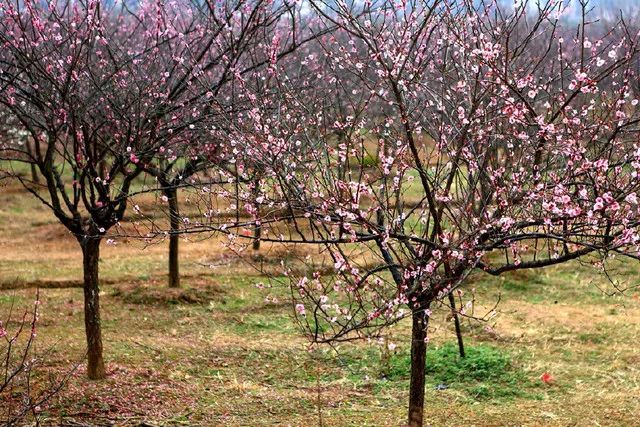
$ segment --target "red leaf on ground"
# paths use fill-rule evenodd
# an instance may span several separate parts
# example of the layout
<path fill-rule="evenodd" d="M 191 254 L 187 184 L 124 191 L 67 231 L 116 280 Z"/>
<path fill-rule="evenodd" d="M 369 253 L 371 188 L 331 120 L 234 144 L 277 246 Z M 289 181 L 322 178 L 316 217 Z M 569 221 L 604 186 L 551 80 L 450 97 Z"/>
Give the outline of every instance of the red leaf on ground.
<path fill-rule="evenodd" d="M 540 379 L 546 384 L 551 384 L 554 382 L 554 378 L 550 373 L 546 372 L 545 372 L 541 375 Z"/>

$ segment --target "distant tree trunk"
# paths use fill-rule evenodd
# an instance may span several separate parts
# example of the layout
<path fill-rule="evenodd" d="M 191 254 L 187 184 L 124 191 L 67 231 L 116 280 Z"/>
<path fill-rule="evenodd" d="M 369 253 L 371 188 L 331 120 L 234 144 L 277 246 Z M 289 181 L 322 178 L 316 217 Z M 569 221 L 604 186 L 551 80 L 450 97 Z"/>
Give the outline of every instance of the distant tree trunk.
<path fill-rule="evenodd" d="M 180 288 L 179 260 L 179 242 L 180 218 L 178 201 L 176 188 L 169 187 L 165 187 L 164 193 L 168 200 L 170 220 L 169 254 L 169 267 L 168 286 L 171 288 Z"/>
<path fill-rule="evenodd" d="M 99 174 L 102 179 L 106 179 L 107 175 L 107 166 L 106 159 L 105 161 L 101 161 L 99 164 Z"/>
<path fill-rule="evenodd" d="M 30 168 L 31 176 L 31 180 L 35 185 L 39 185 L 40 183 L 39 175 L 38 174 L 37 167 L 35 163 L 33 163 L 34 155 L 31 145 L 27 139 L 26 143 L 27 151 L 29 155 L 31 158 Z"/>
<path fill-rule="evenodd" d="M 453 317 L 454 321 L 457 340 L 458 344 L 459 354 L 461 358 L 465 358 L 465 352 L 463 339 L 458 313 L 456 309 L 455 303 L 455 299 L 451 291 L 448 296 Z"/>
<path fill-rule="evenodd" d="M 260 212 L 260 205 L 257 201 L 255 204 L 256 216 L 256 222 L 254 228 L 254 233 L 253 250 L 258 251 L 260 248 L 261 240 L 260 242 L 261 235 Z M 259 192 L 259 183 L 258 185 L 259 179 L 254 184 L 254 199 L 258 198 Z"/>
<path fill-rule="evenodd" d="M 259 251 L 260 247 L 261 241 L 260 242 L 261 234 L 261 225 L 257 221 L 254 229 L 254 233 L 253 250 Z"/>
<path fill-rule="evenodd" d="M 103 350 L 101 334 L 101 329 L 99 295 L 99 251 L 101 239 L 99 236 L 86 236 L 81 239 L 80 243 L 83 254 L 84 286 L 84 293 L 85 329 L 87 341 L 87 353 L 88 357 L 87 374 L 89 379 L 104 379 L 106 375 L 103 357 Z"/>
<path fill-rule="evenodd" d="M 428 323 L 429 318 L 424 312 L 428 305 L 413 310 L 412 315 L 411 367 L 409 401 L 408 427 L 423 427 L 425 387 L 425 379 L 426 357 L 427 343 L 426 343 Z"/>
<path fill-rule="evenodd" d="M 40 183 L 39 176 L 38 174 L 36 165 L 32 163 L 30 166 L 31 172 L 31 178 L 32 182 L 36 185 L 39 185 Z"/>

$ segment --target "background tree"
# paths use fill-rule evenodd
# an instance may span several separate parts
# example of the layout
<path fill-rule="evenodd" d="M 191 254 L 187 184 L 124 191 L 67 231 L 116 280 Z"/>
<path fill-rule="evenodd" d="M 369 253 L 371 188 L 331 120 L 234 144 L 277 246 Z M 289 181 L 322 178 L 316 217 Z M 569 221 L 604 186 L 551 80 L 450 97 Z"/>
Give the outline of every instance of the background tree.
<path fill-rule="evenodd" d="M 220 176 L 215 170 L 228 174 L 238 175 L 232 162 L 233 155 L 223 150 L 229 145 L 221 142 L 228 139 L 229 125 L 240 112 L 248 106 L 247 97 L 237 95 L 237 82 L 243 76 L 267 67 L 273 62 L 281 61 L 319 35 L 305 32 L 306 24 L 300 17 L 298 8 L 285 2 L 269 6 L 267 2 L 237 2 L 235 12 L 242 12 L 242 20 L 237 31 L 229 34 L 219 27 L 207 44 L 209 50 L 206 54 L 209 59 L 203 73 L 195 73 L 191 81 L 186 81 L 177 92 L 188 92 L 191 101 L 198 100 L 192 107 L 200 109 L 188 124 L 190 132 L 179 137 L 169 137 L 154 160 L 144 165 L 145 172 L 157 179 L 160 190 L 168 206 L 167 213 L 169 220 L 169 287 L 180 287 L 179 262 L 179 250 L 180 226 L 187 217 L 182 217 L 179 211 L 178 190 L 182 187 L 201 189 L 210 185 L 219 185 Z M 250 96 L 260 96 L 258 90 Z M 212 169 L 212 174 L 201 174 Z"/>

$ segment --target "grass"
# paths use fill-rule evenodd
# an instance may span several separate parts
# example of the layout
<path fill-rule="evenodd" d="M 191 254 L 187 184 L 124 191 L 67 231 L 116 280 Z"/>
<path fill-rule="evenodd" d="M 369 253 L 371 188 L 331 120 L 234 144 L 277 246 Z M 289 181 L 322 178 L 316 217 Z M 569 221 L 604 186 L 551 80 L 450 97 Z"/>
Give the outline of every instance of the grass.
<path fill-rule="evenodd" d="M 505 350 L 482 344 L 467 348 L 464 358 L 460 357 L 457 346 L 448 343 L 443 346 L 427 353 L 427 374 L 441 387 L 459 387 L 467 393 L 471 399 L 489 399 L 508 398 L 521 396 L 526 398 L 528 389 L 532 388 L 533 382 L 527 377 L 526 373 L 515 366 L 509 355 Z"/>
<path fill-rule="evenodd" d="M 135 242 L 103 247 L 101 266 L 104 347 L 109 376 L 105 382 L 86 381 L 81 365 L 65 389 L 41 414 L 47 424 L 190 425 L 202 426 L 319 425 L 319 415 L 326 426 L 399 426 L 404 422 L 407 399 L 410 325 L 402 323 L 390 329 L 384 342 L 343 344 L 335 348 L 311 348 L 292 322 L 286 287 L 260 289 L 254 285 L 265 279 L 227 255 L 215 241 L 185 240 L 181 243 L 182 290 L 166 289 L 166 244 L 144 247 Z M 462 321 L 468 356 L 463 361 L 457 357 L 453 329 L 446 307 L 435 308 L 430 327 L 426 406 L 426 419 L 435 426 L 570 425 L 633 426 L 640 414 L 640 348 L 640 302 L 637 291 L 608 297 L 606 281 L 584 265 L 574 263 L 531 273 L 514 273 L 498 278 L 474 275 L 464 297 L 476 296 L 476 315 L 490 311 L 499 297 L 498 316 L 485 323 Z M 63 373 L 83 358 L 84 343 L 80 253 L 77 243 L 54 221 L 49 212 L 23 193 L 0 189 L 0 318 L 4 319 L 10 306 L 26 309 L 34 298 L 35 286 L 41 286 L 41 317 L 36 350 L 40 353 L 52 348 L 44 373 Z M 632 285 L 639 268 L 630 263 L 617 266 Z M 551 386 L 540 382 L 540 374 L 550 372 L 556 380 Z M 266 258 L 274 256 L 266 244 L 261 252 Z"/>

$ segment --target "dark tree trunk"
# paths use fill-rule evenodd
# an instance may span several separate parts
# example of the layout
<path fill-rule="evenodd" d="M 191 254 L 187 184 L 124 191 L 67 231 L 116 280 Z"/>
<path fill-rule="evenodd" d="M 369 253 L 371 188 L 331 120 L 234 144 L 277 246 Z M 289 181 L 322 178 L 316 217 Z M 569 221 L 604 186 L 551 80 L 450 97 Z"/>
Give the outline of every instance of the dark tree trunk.
<path fill-rule="evenodd" d="M 31 170 L 31 178 L 32 182 L 36 185 L 39 185 L 40 183 L 39 176 L 37 170 L 37 168 L 35 164 L 31 164 L 30 166 Z"/>
<path fill-rule="evenodd" d="M 106 159 L 99 163 L 99 174 L 102 179 L 106 179 L 107 173 L 108 175 L 107 168 Z"/>
<path fill-rule="evenodd" d="M 455 298 L 451 292 L 448 296 L 450 304 L 454 321 L 456 334 L 458 345 L 459 353 L 460 357 L 465 358 L 465 352 L 463 339 L 458 313 L 456 309 L 455 302 Z"/>
<path fill-rule="evenodd" d="M 34 149 L 31 148 L 31 144 L 27 140 L 26 145 L 27 151 L 30 157 L 31 165 L 30 163 L 31 180 L 33 184 L 38 185 L 40 184 L 40 181 L 38 173 L 36 164 L 34 163 L 33 162 L 35 157 L 33 153 Z"/>
<path fill-rule="evenodd" d="M 254 227 L 254 231 L 253 250 L 257 251 L 260 249 L 261 241 L 260 242 L 261 234 L 261 225 L 259 221 L 260 219 L 260 205 L 257 201 L 255 204 L 256 214 L 256 222 Z M 257 198 L 259 194 L 259 179 L 254 184 L 254 198 Z"/>
<path fill-rule="evenodd" d="M 427 306 L 424 306 L 419 309 L 414 310 L 412 314 L 412 331 L 411 354 L 411 365 L 409 405 L 408 423 L 409 427 L 423 427 L 425 385 L 426 350 L 427 348 L 426 337 L 427 339 L 428 317 L 424 311 Z"/>
<path fill-rule="evenodd" d="M 180 219 L 177 195 L 177 189 L 173 188 L 166 188 L 164 191 L 168 200 L 170 220 L 169 254 L 169 269 L 168 286 L 171 288 L 180 288 L 179 260 L 179 239 Z"/>
<path fill-rule="evenodd" d="M 101 334 L 100 309 L 99 298 L 99 257 L 100 237 L 94 236 L 86 236 L 81 241 L 81 245 L 83 253 L 84 290 L 85 327 L 87 342 L 87 353 L 88 357 L 87 374 L 90 379 L 105 379 L 105 368 L 103 358 L 103 350 Z"/>
<path fill-rule="evenodd" d="M 260 242 L 261 234 L 261 226 L 259 218 L 259 204 L 256 204 L 256 218 L 257 216 L 256 222 L 254 227 L 254 231 L 253 250 L 258 251 L 260 248 L 261 240 Z"/>
<path fill-rule="evenodd" d="M 254 229 L 254 233 L 253 250 L 259 251 L 260 247 L 261 241 L 260 242 L 261 234 L 261 225 L 257 222 Z"/>

